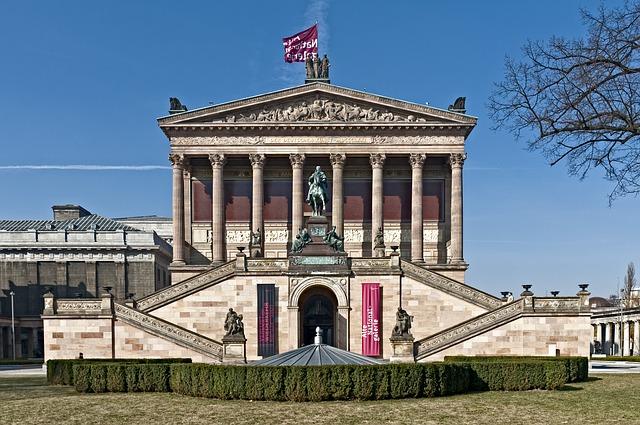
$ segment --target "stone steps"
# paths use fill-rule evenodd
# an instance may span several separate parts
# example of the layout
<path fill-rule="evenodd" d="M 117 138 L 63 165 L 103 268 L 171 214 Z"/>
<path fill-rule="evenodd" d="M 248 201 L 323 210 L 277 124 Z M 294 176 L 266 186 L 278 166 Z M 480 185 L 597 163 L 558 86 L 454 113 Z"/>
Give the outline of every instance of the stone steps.
<path fill-rule="evenodd" d="M 475 317 L 432 335 L 414 342 L 415 359 L 420 360 L 452 346 L 458 344 L 483 333 L 514 320 L 521 316 L 525 310 L 525 299 L 519 299 L 501 307 Z"/>
<path fill-rule="evenodd" d="M 209 357 L 220 362 L 222 361 L 223 345 L 219 342 L 196 333 L 179 326 L 138 310 L 137 310 L 115 302 L 114 307 L 115 318 L 130 325 L 156 336 Z"/>
<path fill-rule="evenodd" d="M 228 262 L 173 285 L 169 286 L 151 294 L 137 301 L 137 308 L 142 311 L 149 312 L 206 288 L 214 285 L 235 275 L 235 260 Z"/>

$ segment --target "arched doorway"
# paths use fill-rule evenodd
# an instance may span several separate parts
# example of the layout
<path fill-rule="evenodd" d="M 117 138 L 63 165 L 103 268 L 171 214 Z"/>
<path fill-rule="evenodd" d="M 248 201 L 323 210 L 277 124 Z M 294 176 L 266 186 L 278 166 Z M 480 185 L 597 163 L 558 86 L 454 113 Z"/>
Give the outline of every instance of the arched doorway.
<path fill-rule="evenodd" d="M 314 343 L 314 338 L 316 333 L 315 329 L 319 326 L 323 332 L 323 343 L 336 347 L 336 337 L 337 299 L 331 290 L 325 287 L 319 286 L 314 286 L 307 289 L 300 298 L 300 321 L 302 325 L 300 328 L 301 333 L 300 337 L 301 345 L 308 345 Z"/>

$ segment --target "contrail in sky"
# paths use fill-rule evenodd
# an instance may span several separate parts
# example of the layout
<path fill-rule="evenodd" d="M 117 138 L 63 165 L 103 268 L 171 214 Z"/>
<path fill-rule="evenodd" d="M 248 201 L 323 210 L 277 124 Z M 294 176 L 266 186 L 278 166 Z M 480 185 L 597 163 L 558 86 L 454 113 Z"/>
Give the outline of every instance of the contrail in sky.
<path fill-rule="evenodd" d="M 113 170 L 126 171 L 139 171 L 162 170 L 171 169 L 171 166 L 149 165 L 81 165 L 78 164 L 74 165 L 0 165 L 0 170 L 65 170 L 88 171 L 109 171 Z"/>
<path fill-rule="evenodd" d="M 329 28 L 327 21 L 329 6 L 329 0 L 314 0 L 309 3 L 304 15 L 306 25 L 290 32 L 292 33 L 283 35 L 288 36 L 303 30 L 318 22 L 318 51 L 320 56 L 327 53 L 330 36 Z M 304 63 L 296 63 L 292 64 L 286 63 L 281 63 L 281 71 L 279 79 L 289 85 L 300 85 L 304 79 L 305 73 Z"/>

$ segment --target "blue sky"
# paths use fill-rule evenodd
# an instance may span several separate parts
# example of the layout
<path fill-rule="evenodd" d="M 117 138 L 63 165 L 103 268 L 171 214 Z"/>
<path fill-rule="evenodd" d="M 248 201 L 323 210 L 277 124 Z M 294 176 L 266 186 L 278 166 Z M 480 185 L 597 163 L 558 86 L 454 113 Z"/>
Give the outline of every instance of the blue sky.
<path fill-rule="evenodd" d="M 170 1 L 54 2 L 25 0 L 0 4 L 0 48 L 2 52 L 0 119 L 0 185 L 2 196 L 0 219 L 49 218 L 51 204 L 76 203 L 105 216 L 170 215 L 171 178 L 169 169 L 137 170 L 31 170 L 2 168 L 17 165 L 167 165 L 168 143 L 154 119 L 167 113 L 169 96 L 177 96 L 191 108 L 275 90 L 302 83 L 304 77 L 303 64 L 284 65 L 281 37 L 300 31 L 316 20 L 320 22 L 320 49 L 332 59 L 332 82 L 339 85 L 444 108 L 458 96 L 467 96 L 467 112 L 478 117 L 480 122 L 468 140 L 465 168 L 465 258 L 470 264 L 467 281 L 493 294 L 505 289 L 519 293 L 521 283 L 531 283 L 537 295 L 557 289 L 566 294 L 575 294 L 579 282 L 590 282 L 592 292 L 605 296 L 615 291 L 629 261 L 639 262 L 637 214 L 640 198 L 620 199 L 610 208 L 607 197 L 613 186 L 596 174 L 582 182 L 568 175 L 563 165 L 550 168 L 540 154 L 529 152 L 504 131 L 493 132 L 485 107 L 493 83 L 502 77 L 504 55 L 518 56 L 526 39 L 545 39 L 553 35 L 572 37 L 583 33 L 578 8 L 596 9 L 598 1 L 397 1 L 296 1 L 252 2 Z"/>

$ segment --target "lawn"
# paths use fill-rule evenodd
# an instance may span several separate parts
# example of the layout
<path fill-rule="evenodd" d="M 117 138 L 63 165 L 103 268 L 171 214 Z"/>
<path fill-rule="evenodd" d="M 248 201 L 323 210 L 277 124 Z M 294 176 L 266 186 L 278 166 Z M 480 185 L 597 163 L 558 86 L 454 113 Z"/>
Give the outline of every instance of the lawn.
<path fill-rule="evenodd" d="M 577 424 L 581 425 L 615 423 L 640 424 L 640 375 L 601 375 L 585 383 L 573 384 L 560 391 L 488 392 L 438 398 L 356 402 L 332 402 L 310 403 L 230 401 L 221 401 L 183 396 L 168 393 L 102 394 L 79 394 L 71 387 L 47 386 L 44 377 L 0 377 L 0 424 L 142 424 L 146 425 L 159 424 L 275 424 L 282 425 L 306 423 L 323 424 L 395 423 L 446 424 Z"/>

